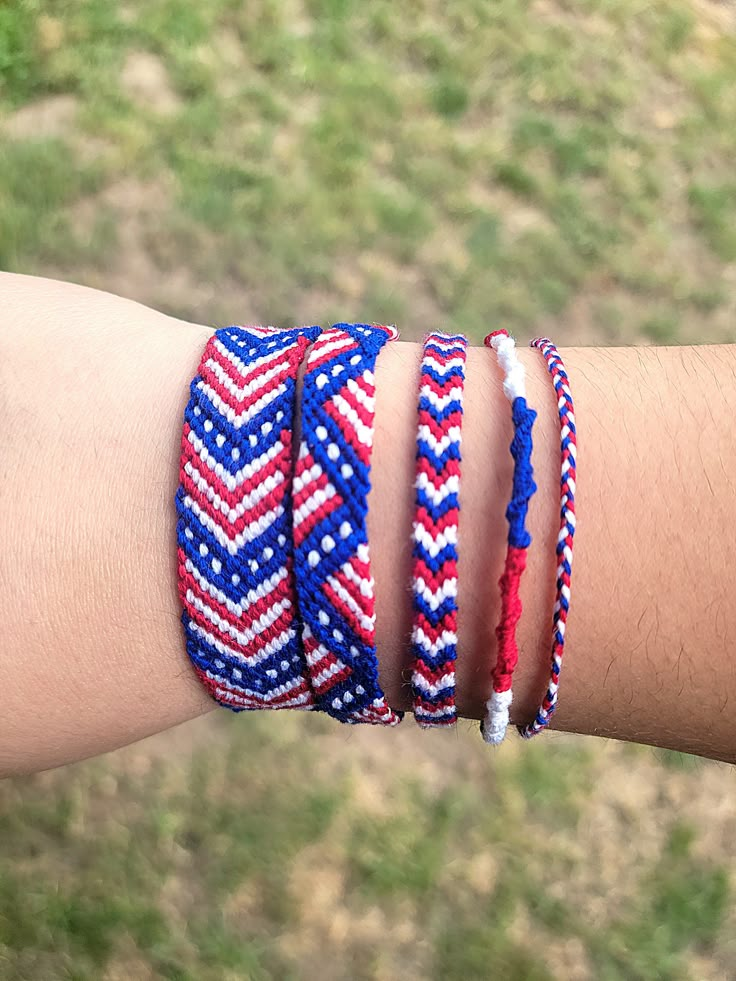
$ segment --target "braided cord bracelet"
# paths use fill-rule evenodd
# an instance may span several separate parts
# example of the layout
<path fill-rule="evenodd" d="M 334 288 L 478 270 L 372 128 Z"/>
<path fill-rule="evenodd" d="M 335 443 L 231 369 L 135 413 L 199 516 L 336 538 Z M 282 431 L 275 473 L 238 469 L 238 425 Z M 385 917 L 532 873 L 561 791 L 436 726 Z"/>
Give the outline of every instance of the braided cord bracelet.
<path fill-rule="evenodd" d="M 427 335 L 424 344 L 419 388 L 416 486 L 416 510 L 413 528 L 413 625 L 412 634 L 413 664 L 411 680 L 415 720 L 423 728 L 450 726 L 456 724 L 455 689 L 455 665 L 457 654 L 458 538 L 462 408 L 467 341 L 464 336 L 434 332 Z"/>
<path fill-rule="evenodd" d="M 396 725 L 402 717 L 390 708 L 379 685 L 375 641 L 375 601 L 366 527 L 367 501 L 375 412 L 374 368 L 378 354 L 387 341 L 397 335 L 395 329 L 361 324 L 336 324 L 320 336 L 308 356 L 303 388 L 301 445 L 295 468 L 293 524 L 296 560 L 296 584 L 306 662 L 317 707 L 342 722 Z"/>
<path fill-rule="evenodd" d="M 505 330 L 492 332 L 485 340 L 486 345 L 495 350 L 504 375 L 504 394 L 511 403 L 514 434 L 510 447 L 514 463 L 511 497 L 506 512 L 506 516 L 509 528 L 507 550 L 503 572 L 499 582 L 501 597 L 501 612 L 496 630 L 497 642 L 497 658 L 492 674 L 493 692 L 486 705 L 486 715 L 480 727 L 486 743 L 497 745 L 504 740 L 509 721 L 509 711 L 512 700 L 512 676 L 518 662 L 516 630 L 522 611 L 519 589 L 522 575 L 526 567 L 527 551 L 532 539 L 525 525 L 530 498 L 536 490 L 531 462 L 533 425 L 537 413 L 527 405 L 524 367 L 518 360 L 514 342 Z"/>
<path fill-rule="evenodd" d="M 218 703 L 235 711 L 269 708 L 312 708 L 313 700 L 294 616 L 292 534 L 290 516 L 293 417 L 295 409 L 296 375 L 307 347 L 320 333 L 317 327 L 278 331 L 272 328 L 231 327 L 218 330 L 207 343 L 185 412 L 181 451 L 180 484 L 176 495 L 179 587 L 188 654 L 202 683 Z"/>
<path fill-rule="evenodd" d="M 560 675 L 563 660 L 569 604 L 573 553 L 573 541 L 576 525 L 575 500 L 577 443 L 574 406 L 568 378 L 562 359 L 555 345 L 548 338 L 537 338 L 530 344 L 541 351 L 552 379 L 557 398 L 561 440 L 561 472 L 560 527 L 556 549 L 557 561 L 556 597 L 553 616 L 553 630 L 550 681 L 543 700 L 533 721 L 519 730 L 523 738 L 531 738 L 548 726 L 557 707 Z"/>

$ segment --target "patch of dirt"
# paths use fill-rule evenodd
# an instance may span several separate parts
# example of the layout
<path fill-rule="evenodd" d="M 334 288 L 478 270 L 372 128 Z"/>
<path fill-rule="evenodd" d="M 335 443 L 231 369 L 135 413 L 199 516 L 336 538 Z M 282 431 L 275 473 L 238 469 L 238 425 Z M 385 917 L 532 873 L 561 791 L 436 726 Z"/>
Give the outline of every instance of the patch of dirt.
<path fill-rule="evenodd" d="M 223 282 L 210 283 L 183 264 L 176 264 L 177 250 L 173 244 L 174 233 L 166 229 L 174 190 L 163 180 L 145 182 L 129 178 L 110 185 L 99 194 L 81 201 L 74 208 L 72 219 L 77 234 L 83 240 L 91 235 L 102 211 L 107 213 L 114 220 L 116 244 L 103 269 L 76 269 L 74 279 L 88 286 L 123 296 L 176 315 L 185 311 L 205 323 L 210 321 L 213 309 L 220 309 L 223 295 L 231 296 L 230 288 L 223 289 Z M 233 284 L 232 294 L 237 310 L 247 314 L 253 309 L 249 297 L 245 297 L 243 287 Z M 49 274 L 64 278 L 64 271 L 49 270 Z"/>
<path fill-rule="evenodd" d="M 520 235 L 529 230 L 537 230 L 545 232 L 554 232 L 555 228 L 547 215 L 534 205 L 522 202 L 518 197 L 500 185 L 492 186 L 476 180 L 470 187 L 470 197 L 477 206 L 492 215 L 497 215 L 502 219 L 504 233 L 511 242 Z"/>
<path fill-rule="evenodd" d="M 181 101 L 171 84 L 167 71 L 161 59 L 152 53 L 140 50 L 130 52 L 124 64 L 121 74 L 121 86 L 129 97 L 143 109 L 151 109 L 162 115 L 171 115 L 181 107 Z"/>
<path fill-rule="evenodd" d="M 698 22 L 698 28 L 701 36 L 710 37 L 719 33 L 731 33 L 736 34 L 736 2 L 732 0 L 693 0 L 693 5 Z"/>
<path fill-rule="evenodd" d="M 36 101 L 23 106 L 10 115 L 2 126 L 3 133 L 16 140 L 32 139 L 34 140 L 66 137 L 73 129 L 78 109 L 78 101 L 72 94 L 58 94 Z"/>

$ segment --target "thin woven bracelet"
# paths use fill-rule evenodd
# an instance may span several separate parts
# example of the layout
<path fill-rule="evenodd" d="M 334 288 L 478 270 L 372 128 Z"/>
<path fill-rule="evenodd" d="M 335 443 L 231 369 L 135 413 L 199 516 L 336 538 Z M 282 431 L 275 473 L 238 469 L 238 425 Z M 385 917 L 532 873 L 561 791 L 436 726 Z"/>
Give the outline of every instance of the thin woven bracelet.
<path fill-rule="evenodd" d="M 497 746 L 504 740 L 509 721 L 509 711 L 512 700 L 512 676 L 518 662 L 516 630 L 522 611 L 519 589 L 521 578 L 526 566 L 527 551 L 532 539 L 525 525 L 530 498 L 536 490 L 531 462 L 532 448 L 532 429 L 537 413 L 527 405 L 525 394 L 525 371 L 516 354 L 515 343 L 505 330 L 492 332 L 485 340 L 485 344 L 495 350 L 504 375 L 504 394 L 511 403 L 514 434 L 510 447 L 514 462 L 512 493 L 506 512 L 509 529 L 507 550 L 504 568 L 499 584 L 501 596 L 501 613 L 496 630 L 497 644 L 497 658 L 492 674 L 493 692 L 486 704 L 486 715 L 481 725 L 481 731 L 486 742 Z"/>
<path fill-rule="evenodd" d="M 548 338 L 539 338 L 531 341 L 531 346 L 537 348 L 542 352 L 556 392 L 561 436 L 561 472 L 560 527 L 556 548 L 557 560 L 556 598 L 554 608 L 550 682 L 541 705 L 534 720 L 518 730 L 524 738 L 531 738 L 548 726 L 557 706 L 560 674 L 562 666 L 569 608 L 574 535 L 576 525 L 575 502 L 577 441 L 573 400 L 565 367 L 555 345 Z"/>
<path fill-rule="evenodd" d="M 416 722 L 423 728 L 450 726 L 456 724 L 455 689 L 455 664 L 457 653 L 458 530 L 461 457 L 461 432 L 467 339 L 463 336 L 435 332 L 427 335 L 424 342 L 419 391 L 416 486 L 416 510 L 413 528 L 413 566 L 412 695 Z"/>
<path fill-rule="evenodd" d="M 375 640 L 375 604 L 366 526 L 367 500 L 375 411 L 374 367 L 379 352 L 388 340 L 398 335 L 394 328 L 357 324 L 336 324 L 320 336 L 308 356 L 303 388 L 301 445 L 295 469 L 293 518 L 296 555 L 296 584 L 306 661 L 317 706 L 341 722 L 396 725 L 402 717 L 390 708 L 379 685 Z"/>
<path fill-rule="evenodd" d="M 235 711 L 250 709 L 312 708 L 314 701 L 308 681 L 300 637 L 294 622 L 293 553 L 290 511 L 293 424 L 297 372 L 307 347 L 320 334 L 317 326 L 283 331 L 258 327 L 229 327 L 217 331 L 208 342 L 186 406 L 181 449 L 180 486 L 176 494 L 179 586 L 188 653 L 202 683 L 219 704 Z"/>

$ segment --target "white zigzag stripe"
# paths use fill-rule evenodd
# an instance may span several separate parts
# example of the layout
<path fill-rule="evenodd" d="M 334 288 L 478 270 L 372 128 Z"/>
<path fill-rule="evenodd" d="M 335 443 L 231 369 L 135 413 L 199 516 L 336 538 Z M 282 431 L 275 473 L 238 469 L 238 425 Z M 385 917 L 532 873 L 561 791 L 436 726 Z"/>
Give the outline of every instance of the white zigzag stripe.
<path fill-rule="evenodd" d="M 193 591 L 189 588 L 186 595 L 188 602 L 224 634 L 226 634 L 242 646 L 246 646 L 255 642 L 261 633 L 269 629 L 278 619 L 285 612 L 293 608 L 290 600 L 286 598 L 277 601 L 248 627 L 240 629 L 229 622 L 202 600 L 194 595 Z"/>
<path fill-rule="evenodd" d="M 452 403 L 456 403 L 459 411 L 462 404 L 462 395 L 463 391 L 462 387 L 458 386 L 453 387 L 440 396 L 433 388 L 426 384 L 421 386 L 419 396 L 428 400 L 434 409 L 438 412 L 442 412 L 446 407 Z"/>
<path fill-rule="evenodd" d="M 434 590 L 430 588 L 422 577 L 416 578 L 416 592 L 419 593 L 427 605 L 435 612 L 447 598 L 454 598 L 457 594 L 457 578 L 446 578 L 438 589 Z"/>
<path fill-rule="evenodd" d="M 276 376 L 289 366 L 290 358 L 290 350 L 289 348 L 261 359 L 262 363 L 272 362 L 265 372 L 255 374 L 249 382 L 243 385 L 236 384 L 227 372 L 219 362 L 212 358 L 208 359 L 205 366 L 213 373 L 219 382 L 235 400 L 242 401 L 246 398 L 252 400 L 260 390 L 270 383 Z"/>
<path fill-rule="evenodd" d="M 419 718 L 434 719 L 450 716 L 454 716 L 455 712 L 455 708 L 452 704 L 444 707 L 440 707 L 430 710 L 423 706 L 415 706 L 414 711 L 415 716 Z"/>
<path fill-rule="evenodd" d="M 436 332 L 429 341 L 429 338 L 426 346 L 429 348 L 439 347 L 443 349 L 451 349 L 464 347 L 464 339 L 454 335 L 443 335 Z M 431 349 L 427 352 L 431 355 Z"/>
<path fill-rule="evenodd" d="M 365 578 L 361 578 L 360 574 L 354 568 L 349 560 L 341 568 L 341 570 L 352 584 L 358 587 L 361 594 L 367 598 L 373 595 L 374 587 L 374 581 L 372 576 Z M 357 553 L 357 558 L 364 563 L 368 562 L 367 554 L 363 555 L 360 550 L 365 548 L 365 553 L 369 551 L 366 545 L 359 545 Z"/>
<path fill-rule="evenodd" d="M 460 440 L 461 428 L 458 426 L 449 427 L 444 435 L 438 440 L 432 432 L 429 426 L 423 424 L 418 426 L 418 439 L 426 443 L 436 456 L 440 456 L 446 452 L 451 446 L 459 444 Z"/>
<path fill-rule="evenodd" d="M 366 615 L 352 595 L 339 581 L 332 576 L 328 576 L 327 582 L 337 595 L 348 607 L 362 626 L 364 630 L 371 631 L 375 625 L 375 616 L 370 616 Z M 366 595 L 362 587 L 365 583 L 365 580 L 360 581 L 361 593 Z"/>
<path fill-rule="evenodd" d="M 295 475 L 293 482 L 293 495 L 296 496 L 310 483 L 319 479 L 323 472 L 319 463 L 314 462 L 310 468 L 306 469 L 302 473 Z M 300 449 L 300 458 L 304 459 L 309 452 L 305 442 L 302 442 Z"/>
<path fill-rule="evenodd" d="M 456 632 L 445 630 L 444 629 L 436 642 L 431 641 L 420 626 L 413 631 L 412 638 L 416 644 L 420 645 L 429 656 L 435 657 L 442 653 L 446 647 L 457 644 Z"/>
<path fill-rule="evenodd" d="M 447 477 L 444 483 L 438 489 L 434 484 L 428 475 L 424 471 L 417 476 L 415 483 L 416 488 L 424 492 L 434 506 L 442 504 L 444 500 L 452 494 L 459 494 L 460 488 L 460 483 L 459 476 L 455 475 Z"/>
<path fill-rule="evenodd" d="M 232 682 L 208 670 L 204 674 L 224 689 L 222 696 L 235 703 L 244 697 L 256 699 L 265 703 L 271 702 L 280 696 L 287 694 L 302 684 L 302 678 L 294 680 L 271 689 L 266 693 L 256 691 L 250 688 L 242 688 L 232 692 Z M 293 697 L 293 704 L 297 704 L 301 704 L 309 697 L 309 693 L 305 692 Z M 283 704 L 292 704 L 292 701 Z"/>
<path fill-rule="evenodd" d="M 230 473 L 209 451 L 204 443 L 191 428 L 187 436 L 189 441 L 203 465 L 218 477 L 226 486 L 229 491 L 233 492 L 245 482 L 249 480 L 285 449 L 282 441 L 278 440 L 267 450 L 247 464 L 234 474 Z"/>
<path fill-rule="evenodd" d="M 246 614 L 251 607 L 271 594 L 288 576 L 288 569 L 284 565 L 255 588 L 249 589 L 245 596 L 243 596 L 240 603 L 235 603 L 213 584 L 212 585 L 190 559 L 186 559 L 185 568 L 193 577 L 200 587 L 219 603 L 227 608 L 230 613 L 238 618 Z"/>
<path fill-rule="evenodd" d="M 430 683 L 419 671 L 415 671 L 412 678 L 412 682 L 415 688 L 418 688 L 430 696 L 434 697 L 449 687 L 454 687 L 455 681 L 455 677 L 454 673 L 442 675 L 436 683 Z"/>
<path fill-rule="evenodd" d="M 341 332 L 334 332 L 334 339 L 330 339 L 331 331 L 328 331 L 323 335 L 324 339 L 323 343 L 316 342 L 312 350 L 310 360 L 320 359 L 326 355 L 336 352 L 346 347 L 354 346 L 354 340 L 348 336 L 342 336 Z"/>
<path fill-rule="evenodd" d="M 232 540 L 227 534 L 222 527 L 209 516 L 202 511 L 197 502 L 188 495 L 184 495 L 183 502 L 184 506 L 192 512 L 203 526 L 217 539 L 218 543 L 232 555 L 236 555 L 244 545 L 253 541 L 262 534 L 276 521 L 284 515 L 284 508 L 281 504 L 249 524 L 243 533 L 237 534 Z"/>
<path fill-rule="evenodd" d="M 277 351 L 269 350 L 263 355 L 256 359 L 250 360 L 246 363 L 241 356 L 228 349 L 216 336 L 214 347 L 222 358 L 226 360 L 244 377 L 255 372 L 260 368 L 274 361 L 275 358 L 281 358 L 293 350 L 296 345 L 293 342 Z M 257 340 L 253 346 L 259 345 Z"/>
<path fill-rule="evenodd" d="M 294 529 L 298 528 L 312 513 L 336 495 L 336 491 L 333 485 L 328 483 L 325 488 L 317 488 L 311 496 L 306 499 L 293 513 Z"/>
<path fill-rule="evenodd" d="M 334 662 L 327 665 L 318 672 L 312 679 L 312 687 L 321 687 L 332 677 L 345 669 L 345 664 L 340 658 L 333 654 Z M 317 668 L 322 661 L 329 657 L 331 652 L 319 641 L 314 650 L 308 650 L 305 645 L 305 655 L 308 666 L 312 669 Z M 306 624 L 303 633 L 304 640 L 315 639 L 311 630 Z"/>
<path fill-rule="evenodd" d="M 278 471 L 264 478 L 260 484 L 247 494 L 232 508 L 220 496 L 203 475 L 188 460 L 184 469 L 197 487 L 220 512 L 232 523 L 236 521 L 246 513 L 251 510 L 281 484 L 285 482 L 286 478 L 282 471 Z"/>
<path fill-rule="evenodd" d="M 282 383 L 272 390 L 264 395 L 250 407 L 239 414 L 220 398 L 217 392 L 204 382 L 200 381 L 197 387 L 208 399 L 216 410 L 228 420 L 234 428 L 238 429 L 254 420 L 270 404 L 284 395 L 286 391 L 286 384 Z"/>
<path fill-rule="evenodd" d="M 436 356 L 432 358 L 432 351 L 427 351 L 426 359 L 435 371 L 442 374 L 447 374 L 452 369 L 459 367 L 463 367 L 466 359 L 460 356 L 449 359 L 442 364 Z"/>
<path fill-rule="evenodd" d="M 444 532 L 438 532 L 435 537 L 420 524 L 415 526 L 414 535 L 414 539 L 432 558 L 436 558 L 447 545 L 457 545 L 458 539 L 458 531 L 457 526 L 448 526 Z"/>
<path fill-rule="evenodd" d="M 312 684 L 314 688 L 319 688 L 323 686 L 334 676 L 344 670 L 345 666 L 342 661 L 336 658 L 335 662 L 328 665 L 312 677 Z"/>
<path fill-rule="evenodd" d="M 280 634 L 264 646 L 256 655 L 248 656 L 231 648 L 218 639 L 209 631 L 203 628 L 190 618 L 189 623 L 190 629 L 206 640 L 208 644 L 218 651 L 222 655 L 231 657 L 250 667 L 254 666 L 280 651 L 296 636 L 293 626 L 288 627 Z"/>
<path fill-rule="evenodd" d="M 366 409 L 369 413 L 374 414 L 376 403 L 375 395 L 370 393 L 353 378 L 349 378 L 346 385 L 349 391 L 353 394 L 360 405 Z M 364 372 L 363 376 L 367 383 L 373 385 L 373 374 L 369 372 Z"/>
<path fill-rule="evenodd" d="M 348 423 L 355 431 L 358 441 L 366 447 L 372 447 L 373 435 L 372 427 L 365 425 L 360 418 L 355 410 L 340 393 L 336 393 L 332 398 L 332 403 L 340 414 L 345 418 Z"/>

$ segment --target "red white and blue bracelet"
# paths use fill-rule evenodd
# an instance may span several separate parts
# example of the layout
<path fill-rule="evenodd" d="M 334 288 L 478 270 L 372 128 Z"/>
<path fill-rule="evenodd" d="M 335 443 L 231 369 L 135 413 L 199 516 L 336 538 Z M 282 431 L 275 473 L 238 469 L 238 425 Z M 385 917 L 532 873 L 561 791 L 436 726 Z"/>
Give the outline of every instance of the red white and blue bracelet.
<path fill-rule="evenodd" d="M 380 687 L 375 646 L 375 597 L 371 572 L 366 523 L 375 412 L 374 368 L 379 352 L 388 341 L 398 335 L 394 328 L 371 325 L 341 323 L 322 333 L 308 355 L 302 395 L 301 443 L 295 467 L 293 511 L 293 528 L 296 562 L 296 585 L 302 628 L 302 637 L 311 685 L 317 707 L 342 722 L 396 725 L 402 716 L 390 708 Z"/>
<path fill-rule="evenodd" d="M 433 332 L 424 341 L 419 388 L 415 517 L 413 527 L 413 566 L 412 575 L 413 609 L 412 645 L 413 661 L 411 682 L 415 720 L 423 728 L 455 725 L 457 718 L 455 703 L 455 665 L 457 654 L 458 535 L 463 397 L 467 340 L 464 336 Z"/>
<path fill-rule="evenodd" d="M 188 654 L 202 683 L 218 703 L 235 711 L 250 709 L 311 708 L 314 701 L 308 681 L 299 633 L 295 621 L 290 503 L 292 466 L 292 441 L 297 372 L 307 347 L 320 333 L 316 326 L 283 331 L 259 327 L 229 327 L 217 331 L 208 341 L 186 405 L 181 452 L 180 485 L 176 494 L 179 586 Z"/>
<path fill-rule="evenodd" d="M 530 498 L 536 490 L 531 460 L 532 452 L 532 429 L 537 413 L 527 405 L 524 367 L 518 359 L 515 348 L 515 343 L 504 329 L 491 333 L 485 340 L 486 346 L 494 348 L 504 375 L 503 390 L 512 407 L 514 434 L 510 448 L 514 463 L 511 497 L 506 512 L 508 527 L 508 543 L 503 573 L 499 581 L 501 596 L 501 613 L 496 631 L 497 643 L 497 658 L 492 674 L 493 692 L 486 705 L 486 715 L 480 727 L 485 742 L 497 745 L 504 740 L 509 721 L 509 711 L 512 700 L 512 677 L 518 661 L 516 630 L 522 611 L 519 587 L 526 565 L 527 551 L 532 539 L 525 525 Z"/>
<path fill-rule="evenodd" d="M 345 723 L 398 724 L 402 714 L 390 708 L 380 687 L 375 646 L 375 602 L 366 523 L 375 415 L 375 364 L 382 347 L 396 335 L 395 329 L 367 324 L 336 324 L 326 332 L 308 326 L 285 331 L 260 327 L 229 327 L 215 332 L 206 346 L 185 412 L 181 449 L 180 485 L 176 494 L 179 586 L 188 654 L 202 683 L 219 704 L 235 711 L 266 708 L 318 709 Z M 434 332 L 425 339 L 419 392 L 413 550 L 412 694 L 415 718 L 422 727 L 454 725 L 458 603 L 458 538 L 463 396 L 467 342 L 465 337 Z M 506 512 L 509 529 L 505 566 L 500 580 L 501 612 L 497 628 L 498 654 L 492 674 L 493 689 L 481 728 L 485 741 L 500 744 L 508 726 L 513 674 L 518 658 L 516 630 L 521 611 L 519 587 L 531 538 L 525 524 L 530 499 L 535 490 L 531 461 L 534 412 L 526 403 L 524 371 L 508 333 L 496 330 L 485 342 L 497 352 L 514 425 L 512 493 Z M 560 524 L 550 683 L 534 720 L 519 730 L 527 739 L 548 726 L 557 705 L 569 607 L 574 532 L 577 446 L 573 401 L 563 361 L 551 340 L 539 339 L 531 343 L 542 351 L 557 394 L 561 445 Z M 303 385 L 301 438 L 296 462 L 292 452 L 298 370 L 310 345 Z"/>
<path fill-rule="evenodd" d="M 560 425 L 561 468 L 560 493 L 560 527 L 556 548 L 557 561 L 556 598 L 554 603 L 550 678 L 546 693 L 533 721 L 519 730 L 523 738 L 531 738 L 548 726 L 557 707 L 560 675 L 563 661 L 570 596 L 574 536 L 576 527 L 575 496 L 576 491 L 577 441 L 574 406 L 569 380 L 563 361 L 555 345 L 547 338 L 537 338 L 530 345 L 540 350 L 544 358 L 555 389 Z"/>

